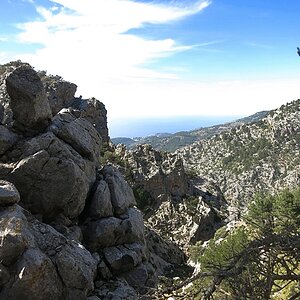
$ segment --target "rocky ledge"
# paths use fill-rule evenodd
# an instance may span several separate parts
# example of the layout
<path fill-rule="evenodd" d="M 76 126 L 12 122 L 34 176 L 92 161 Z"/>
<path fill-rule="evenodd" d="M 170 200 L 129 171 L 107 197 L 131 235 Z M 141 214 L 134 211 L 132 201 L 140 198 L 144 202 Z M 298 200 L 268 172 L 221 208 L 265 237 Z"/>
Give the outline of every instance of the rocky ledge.
<path fill-rule="evenodd" d="M 0 122 L 0 299 L 62 300 L 67 299 L 136 299 L 156 282 L 155 272 L 149 261 L 149 254 L 145 244 L 143 219 L 140 211 L 135 207 L 136 203 L 133 192 L 118 170 L 108 165 L 104 166 L 100 165 L 101 149 L 109 140 L 105 106 L 96 99 L 75 98 L 76 86 L 57 76 L 48 76 L 43 72 L 37 72 L 29 65 L 17 61 L 0 67 Z"/>

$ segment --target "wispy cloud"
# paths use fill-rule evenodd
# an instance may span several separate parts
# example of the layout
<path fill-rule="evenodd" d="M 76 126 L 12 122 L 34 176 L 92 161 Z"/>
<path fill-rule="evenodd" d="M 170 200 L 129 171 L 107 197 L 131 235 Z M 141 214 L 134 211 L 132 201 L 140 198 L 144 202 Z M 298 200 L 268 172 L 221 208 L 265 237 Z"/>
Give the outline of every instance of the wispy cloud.
<path fill-rule="evenodd" d="M 22 32 L 19 36 L 19 41 L 25 43 L 34 43 L 39 44 L 43 47 L 31 55 L 23 55 L 22 59 L 29 61 L 38 67 L 46 68 L 52 71 L 60 72 L 62 68 L 73 74 L 75 70 L 83 70 L 87 73 L 96 73 L 98 78 L 107 80 L 111 78 L 118 79 L 129 77 L 160 78 L 175 78 L 175 74 L 162 73 L 142 67 L 145 63 L 177 52 L 189 50 L 192 46 L 186 45 L 179 45 L 172 39 L 156 39 L 148 40 L 135 35 L 126 34 L 130 29 L 139 28 L 147 24 L 162 24 L 178 20 L 201 11 L 210 5 L 210 1 L 198 1 L 192 5 L 180 5 L 176 2 L 168 5 L 159 3 L 142 3 L 126 0 L 84 0 L 51 0 L 53 8 L 37 7 L 40 20 L 30 22 L 18 25 Z"/>
<path fill-rule="evenodd" d="M 245 45 L 250 47 L 255 48 L 269 50 L 275 48 L 271 45 L 265 44 L 252 41 L 248 41 L 250 42 L 246 42 Z"/>

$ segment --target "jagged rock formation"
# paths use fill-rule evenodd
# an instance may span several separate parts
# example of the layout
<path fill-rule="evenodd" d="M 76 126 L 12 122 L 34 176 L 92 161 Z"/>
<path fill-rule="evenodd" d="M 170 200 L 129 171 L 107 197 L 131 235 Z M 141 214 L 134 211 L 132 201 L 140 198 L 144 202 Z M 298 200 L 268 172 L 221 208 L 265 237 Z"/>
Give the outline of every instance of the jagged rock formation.
<path fill-rule="evenodd" d="M 228 132 L 218 135 L 208 140 L 198 142 L 190 146 L 178 150 L 177 153 L 183 159 L 185 167 L 203 177 L 214 181 L 219 185 L 227 200 L 231 205 L 232 213 L 238 215 L 246 206 L 249 200 L 253 197 L 256 192 L 274 192 L 284 188 L 293 188 L 300 184 L 300 109 L 300 100 L 296 100 L 271 112 L 262 120 L 254 123 L 237 127 Z"/>
<path fill-rule="evenodd" d="M 135 151 L 125 151 L 121 146 L 116 149 L 116 153 L 124 158 L 130 167 L 132 179 L 135 187 L 143 186 L 144 189 L 150 194 L 153 199 L 160 199 L 161 203 L 169 198 L 173 201 L 178 201 L 189 192 L 188 178 L 184 170 L 182 161 L 175 155 L 170 153 L 163 153 L 155 150 L 149 145 L 139 145 Z"/>
<path fill-rule="evenodd" d="M 226 206 L 226 202 L 220 190 L 216 185 L 197 176 L 191 175 L 186 172 L 181 159 L 177 154 L 165 153 L 155 150 L 149 145 L 140 145 L 134 150 L 127 151 L 124 146 L 118 145 L 115 151 L 116 155 L 120 156 L 124 172 L 127 176 L 132 186 L 135 193 L 138 205 L 144 212 L 147 226 L 155 231 L 148 231 L 147 240 L 149 245 L 153 245 L 153 240 L 156 240 L 158 245 L 150 248 L 158 262 L 153 264 L 166 266 L 170 269 L 171 264 L 175 267 L 179 265 L 183 266 L 186 259 L 183 254 L 173 256 L 173 260 L 164 254 L 169 250 L 163 250 L 171 247 L 164 245 L 166 242 L 173 243 L 182 251 L 187 250 L 190 245 L 198 241 L 205 241 L 211 238 L 218 227 L 221 226 L 227 215 Z M 158 235 L 165 239 L 164 243 L 158 241 Z M 163 273 L 159 268 L 158 273 Z M 163 268 L 165 273 L 167 268 Z"/>
<path fill-rule="evenodd" d="M 27 64 L 15 62 L 0 67 L 0 101 L 3 113 L 0 128 L 0 293 L 0 299 L 29 299 L 34 300 L 51 299 L 55 300 L 72 299 L 137 299 L 139 293 L 144 293 L 147 287 L 156 284 L 155 269 L 148 263 L 149 254 L 145 244 L 144 226 L 141 212 L 135 208 L 136 203 L 132 190 L 117 169 L 110 166 L 101 166 L 99 162 L 102 146 L 109 141 L 105 106 L 94 98 L 87 100 L 75 97 L 76 86 L 63 80 L 57 76 L 48 76 L 43 72 L 37 73 Z"/>

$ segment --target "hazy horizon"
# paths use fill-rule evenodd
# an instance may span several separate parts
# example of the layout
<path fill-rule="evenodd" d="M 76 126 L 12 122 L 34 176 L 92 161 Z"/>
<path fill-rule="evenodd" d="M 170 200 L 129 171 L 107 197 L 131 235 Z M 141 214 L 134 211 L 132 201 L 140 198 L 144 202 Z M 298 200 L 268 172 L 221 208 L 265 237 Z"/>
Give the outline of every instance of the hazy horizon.
<path fill-rule="evenodd" d="M 207 127 L 221 124 L 239 119 L 244 116 L 175 116 L 171 117 L 149 118 L 122 119 L 118 122 L 114 122 L 111 126 L 108 121 L 109 134 L 111 138 L 124 137 L 130 138 L 143 137 L 154 135 L 160 133 L 168 133 L 172 134 L 181 131 L 188 131 L 201 128 L 202 127 Z"/>

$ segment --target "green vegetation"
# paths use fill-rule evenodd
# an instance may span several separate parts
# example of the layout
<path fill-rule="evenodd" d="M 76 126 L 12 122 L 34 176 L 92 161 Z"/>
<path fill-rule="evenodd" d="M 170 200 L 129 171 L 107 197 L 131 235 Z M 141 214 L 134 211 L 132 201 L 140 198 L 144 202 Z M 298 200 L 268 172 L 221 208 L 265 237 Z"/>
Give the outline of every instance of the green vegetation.
<path fill-rule="evenodd" d="M 214 239 L 210 241 L 206 249 L 199 244 L 191 249 L 192 257 L 198 260 L 201 266 L 201 272 L 192 279 L 193 285 L 187 296 L 193 299 L 219 299 L 238 300 L 242 299 L 259 300 L 276 299 L 291 300 L 300 298 L 300 194 L 300 188 L 292 192 L 285 191 L 275 196 L 258 195 L 249 208 L 249 212 L 237 228 L 228 234 L 222 229 L 222 233 L 217 233 Z"/>
<path fill-rule="evenodd" d="M 120 156 L 118 156 L 115 152 L 107 150 L 105 150 L 101 155 L 100 159 L 100 163 L 103 165 L 110 163 L 119 165 L 124 167 L 124 163 L 125 163 Z"/>
<path fill-rule="evenodd" d="M 134 195 L 137 203 L 137 207 L 145 214 L 146 214 L 152 210 L 153 208 L 154 199 L 153 198 L 148 191 L 147 191 L 141 186 L 133 188 Z"/>
<path fill-rule="evenodd" d="M 248 143 L 243 144 L 243 143 L 236 141 L 231 142 L 229 145 L 230 152 L 233 153 L 229 157 L 225 157 L 223 160 L 224 167 L 230 170 L 237 169 L 238 166 L 242 166 L 241 171 L 245 171 L 250 169 L 253 165 L 257 165 L 260 161 L 267 158 L 271 153 L 274 148 L 271 142 L 265 137 L 262 137 L 258 139 L 250 139 L 249 137 Z"/>

